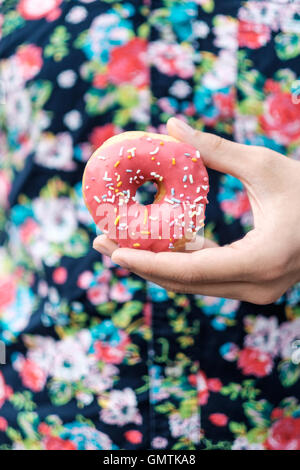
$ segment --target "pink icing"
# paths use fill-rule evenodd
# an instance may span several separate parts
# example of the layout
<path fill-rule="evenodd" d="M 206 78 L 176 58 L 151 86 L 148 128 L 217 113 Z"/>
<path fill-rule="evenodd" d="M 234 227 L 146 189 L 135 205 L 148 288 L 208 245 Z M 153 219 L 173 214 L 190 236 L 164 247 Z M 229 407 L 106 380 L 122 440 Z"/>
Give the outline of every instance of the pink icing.
<path fill-rule="evenodd" d="M 84 200 L 97 226 L 105 232 L 122 247 L 129 247 L 150 250 L 155 252 L 173 250 L 177 242 L 184 236 L 189 238 L 200 229 L 199 222 L 203 221 L 209 187 L 207 171 L 200 157 L 199 151 L 186 143 L 167 141 L 149 137 L 145 135 L 134 139 L 124 139 L 98 150 L 88 162 L 85 171 L 83 187 Z M 139 203 L 135 200 L 136 189 L 147 181 L 159 182 L 159 188 L 160 200 L 146 206 Z M 185 209 L 190 211 L 189 225 L 184 227 L 182 213 Z M 102 227 L 109 214 L 110 223 Z M 170 230 L 168 236 L 164 236 L 166 227 Z M 105 210 L 109 207 L 109 213 Z"/>

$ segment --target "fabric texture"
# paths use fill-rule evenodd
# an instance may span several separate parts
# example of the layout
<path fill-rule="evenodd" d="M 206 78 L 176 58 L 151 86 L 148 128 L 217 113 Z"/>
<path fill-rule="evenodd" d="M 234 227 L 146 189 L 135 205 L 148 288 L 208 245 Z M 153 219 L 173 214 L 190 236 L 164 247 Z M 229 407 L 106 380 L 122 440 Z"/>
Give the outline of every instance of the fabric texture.
<path fill-rule="evenodd" d="M 300 371 L 294 353 L 300 338 L 300 285 L 296 285 L 273 305 L 259 306 L 228 299 L 174 294 L 136 277 L 90 248 L 97 231 L 82 199 L 81 182 L 84 166 L 91 153 L 107 138 L 126 129 L 166 132 L 165 123 L 173 115 L 187 120 L 191 125 L 243 143 L 267 146 L 295 159 L 300 159 L 300 105 L 298 101 L 300 66 L 300 3 L 287 1 L 198 0 L 194 1 L 30 0 L 1 0 L 0 5 L 0 244 L 0 338 L 7 346 L 7 363 L 0 366 L 0 446 L 4 449 L 300 449 Z M 210 171 L 210 189 L 205 234 L 223 245 L 241 237 L 252 227 L 251 211 L 244 188 L 236 178 Z M 141 202 L 147 202 L 152 194 L 149 188 L 140 193 Z"/>

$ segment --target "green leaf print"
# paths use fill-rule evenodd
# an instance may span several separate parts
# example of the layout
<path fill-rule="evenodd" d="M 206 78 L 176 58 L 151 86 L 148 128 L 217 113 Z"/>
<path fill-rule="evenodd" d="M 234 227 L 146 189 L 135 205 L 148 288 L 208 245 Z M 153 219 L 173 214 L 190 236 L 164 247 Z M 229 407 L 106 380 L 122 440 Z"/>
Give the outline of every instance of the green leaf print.
<path fill-rule="evenodd" d="M 300 35 L 295 33 L 287 33 L 283 32 L 276 35 L 275 38 L 275 49 L 278 57 L 282 60 L 287 60 L 292 59 L 296 57 L 300 54 Z"/>
<path fill-rule="evenodd" d="M 17 392 L 10 396 L 9 400 L 10 402 L 15 408 L 19 410 L 32 411 L 36 408 L 37 405 L 33 402 L 32 398 L 33 394 L 29 391 L 24 391 L 23 393 L 19 392 Z"/>
<path fill-rule="evenodd" d="M 115 325 L 116 326 L 120 328 L 125 328 L 129 326 L 134 316 L 141 312 L 143 306 L 142 302 L 138 301 L 133 301 L 129 302 L 126 302 L 123 307 L 119 310 L 112 316 L 112 320 Z"/>
<path fill-rule="evenodd" d="M 252 401 L 242 404 L 246 415 L 254 426 L 263 427 L 267 427 L 270 421 L 270 416 L 272 409 L 272 405 L 265 400 L 255 401 L 257 402 Z"/>
<path fill-rule="evenodd" d="M 176 408 L 174 404 L 170 402 L 167 401 L 163 403 L 156 406 L 155 405 L 155 410 L 160 413 L 165 414 L 167 414 L 171 412 L 176 410 Z"/>
<path fill-rule="evenodd" d="M 25 20 L 21 17 L 17 11 L 9 11 L 4 17 L 4 21 L 2 27 L 2 38 L 10 34 L 17 29 L 21 27 L 25 24 Z"/>
<path fill-rule="evenodd" d="M 49 392 L 52 403 L 57 406 L 61 406 L 67 404 L 73 397 L 73 389 L 71 384 L 64 383 L 56 380 L 53 380 L 49 385 Z"/>
<path fill-rule="evenodd" d="M 69 51 L 67 43 L 71 36 L 68 32 L 66 26 L 57 26 L 54 31 L 50 38 L 50 43 L 45 47 L 44 54 L 47 59 L 52 57 L 54 61 L 58 62 L 68 55 Z"/>
<path fill-rule="evenodd" d="M 284 387 L 290 387 L 296 383 L 299 380 L 300 376 L 300 369 L 299 365 L 294 364 L 289 360 L 280 363 L 278 367 L 280 381 Z"/>

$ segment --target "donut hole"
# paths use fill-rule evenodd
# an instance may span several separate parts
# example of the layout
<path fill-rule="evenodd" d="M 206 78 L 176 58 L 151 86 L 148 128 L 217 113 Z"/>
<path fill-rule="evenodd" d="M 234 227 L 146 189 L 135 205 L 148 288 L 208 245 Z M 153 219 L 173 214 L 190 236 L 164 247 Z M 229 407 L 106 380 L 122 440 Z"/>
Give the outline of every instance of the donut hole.
<path fill-rule="evenodd" d="M 158 186 L 155 181 L 147 181 L 137 189 L 136 194 L 136 198 L 139 203 L 143 205 L 149 205 L 153 204 L 154 201 L 158 191 Z"/>

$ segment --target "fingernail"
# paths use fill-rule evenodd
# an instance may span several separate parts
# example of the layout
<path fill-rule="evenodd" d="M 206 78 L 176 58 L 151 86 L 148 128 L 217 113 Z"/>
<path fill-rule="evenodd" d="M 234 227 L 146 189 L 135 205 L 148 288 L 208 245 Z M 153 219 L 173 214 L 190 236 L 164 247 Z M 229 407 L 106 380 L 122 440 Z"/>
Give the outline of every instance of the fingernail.
<path fill-rule="evenodd" d="M 184 133 L 185 135 L 194 133 L 194 131 L 192 127 L 191 127 L 185 122 L 179 119 L 175 118 L 171 118 L 172 122 L 180 132 Z"/>

